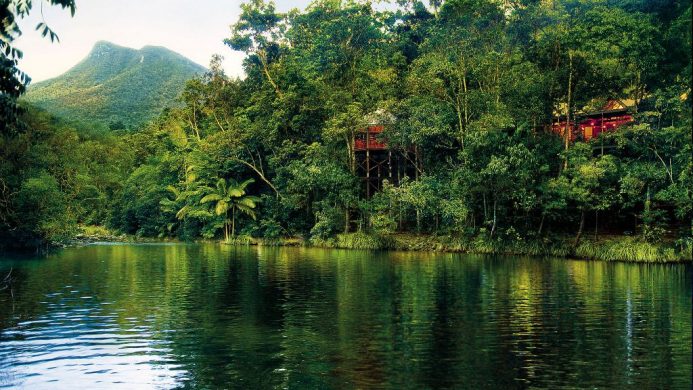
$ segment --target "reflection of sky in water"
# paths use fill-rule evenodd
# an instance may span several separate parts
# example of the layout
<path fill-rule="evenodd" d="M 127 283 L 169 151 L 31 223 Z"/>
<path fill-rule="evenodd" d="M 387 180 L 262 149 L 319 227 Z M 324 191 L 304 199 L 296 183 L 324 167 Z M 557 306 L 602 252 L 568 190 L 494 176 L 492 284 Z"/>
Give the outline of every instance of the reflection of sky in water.
<path fill-rule="evenodd" d="M 138 319 L 119 316 L 125 309 L 110 309 L 110 302 L 98 303 L 94 297 L 83 295 L 71 286 L 66 286 L 63 292 L 47 294 L 43 303 L 49 312 L 34 320 L 20 322 L 14 327 L 0 333 L 0 387 L 16 387 L 36 389 L 73 388 L 81 387 L 85 389 L 123 387 L 134 388 L 170 388 L 180 384 L 186 373 L 179 365 L 173 364 L 168 342 L 157 338 L 157 334 L 152 329 L 153 318 Z"/>

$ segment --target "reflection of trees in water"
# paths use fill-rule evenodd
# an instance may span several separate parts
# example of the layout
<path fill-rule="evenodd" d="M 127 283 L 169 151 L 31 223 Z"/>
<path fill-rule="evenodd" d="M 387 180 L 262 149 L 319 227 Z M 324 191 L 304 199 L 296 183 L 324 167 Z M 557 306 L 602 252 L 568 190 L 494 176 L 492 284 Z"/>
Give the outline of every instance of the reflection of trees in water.
<path fill-rule="evenodd" d="M 165 357 L 165 362 L 179 366 L 184 378 L 197 387 L 286 387 L 290 388 L 371 387 L 387 384 L 393 387 L 491 387 L 544 386 L 576 383 L 597 387 L 615 387 L 648 382 L 673 387 L 690 379 L 690 369 L 681 358 L 690 354 L 690 267 L 670 267 L 437 254 L 340 251 L 300 248 L 252 248 L 212 245 L 90 247 L 65 251 L 57 258 L 15 270 L 17 311 L 23 319 L 37 318 L 46 307 L 39 302 L 67 286 L 93 297 L 93 303 L 102 304 L 101 311 L 114 315 L 121 330 L 146 329 L 144 334 Z M 0 315 L 3 320 L 11 316 L 6 291 L 0 292 Z M 86 304 L 77 300 L 64 303 L 77 310 Z M 638 377 L 628 367 L 638 367 Z"/>
<path fill-rule="evenodd" d="M 15 308 L 15 301 L 14 296 L 16 291 L 22 288 L 23 283 L 26 279 L 26 273 L 22 270 L 15 270 L 12 266 L 8 269 L 0 270 L 0 331 L 12 325 L 13 321 L 12 319 Z M 0 383 L 2 383 L 2 378 L 0 378 Z"/>
<path fill-rule="evenodd" d="M 34 269 L 30 270 L 22 266 L 21 262 L 30 262 L 32 258 L 25 258 L 24 256 L 9 268 L 0 269 L 0 280 L 2 280 L 2 286 L 0 286 L 0 338 L 4 330 L 16 326 L 21 321 L 38 317 L 46 312 L 46 306 L 40 303 L 40 299 L 35 299 L 46 290 L 45 284 L 48 282 L 35 283 L 35 278 L 32 274 Z"/>
<path fill-rule="evenodd" d="M 12 273 L 13 269 L 11 267 L 4 277 L 0 273 L 0 291 L 4 290 L 9 288 L 12 281 Z"/>
<path fill-rule="evenodd" d="M 463 383 L 481 386 L 496 385 L 537 385 L 554 381 L 571 383 L 577 374 L 583 384 L 622 386 L 632 381 L 626 363 L 627 345 L 637 345 L 634 359 L 642 360 L 645 353 L 675 367 L 670 348 L 658 348 L 655 336 L 669 337 L 670 306 L 666 303 L 672 292 L 669 272 L 660 272 L 661 267 L 646 271 L 634 265 L 587 262 L 544 262 L 533 259 L 464 259 L 449 255 L 372 253 L 291 248 L 241 248 L 209 246 L 171 254 L 165 276 L 170 281 L 163 294 L 148 293 L 143 296 L 164 296 L 170 304 L 162 306 L 177 330 L 171 334 L 175 356 L 181 356 L 193 382 L 205 386 L 223 386 L 231 377 L 239 386 L 251 384 L 293 387 L 323 387 L 345 385 L 365 387 L 386 383 L 396 386 L 418 384 L 436 387 Z M 639 318 L 628 320 L 624 293 L 628 287 L 640 298 L 630 304 Z M 648 367 L 663 372 L 652 376 L 663 378 L 673 370 L 653 360 Z M 584 278 L 581 287 L 574 277 L 581 272 Z M 630 337 L 625 326 L 634 323 Z M 150 275 L 150 269 L 138 271 Z"/>

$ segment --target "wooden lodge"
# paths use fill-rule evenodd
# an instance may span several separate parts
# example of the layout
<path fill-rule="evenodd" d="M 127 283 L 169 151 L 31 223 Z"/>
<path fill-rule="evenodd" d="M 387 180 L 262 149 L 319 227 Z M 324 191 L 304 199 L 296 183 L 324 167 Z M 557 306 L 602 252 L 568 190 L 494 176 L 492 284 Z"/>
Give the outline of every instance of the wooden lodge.
<path fill-rule="evenodd" d="M 551 125 L 550 131 L 563 137 L 567 127 L 570 131 L 569 137 L 571 142 L 578 141 L 588 141 L 600 135 L 601 133 L 613 131 L 622 126 L 633 122 L 634 118 L 632 114 L 633 104 L 619 100 L 610 100 L 598 110 L 588 112 L 576 113 L 573 121 L 567 126 L 565 116 L 557 116 Z"/>
<path fill-rule="evenodd" d="M 356 152 L 386 150 L 388 145 L 382 140 L 377 139 L 384 130 L 384 125 L 370 125 L 358 133 L 354 142 L 354 149 Z"/>
<path fill-rule="evenodd" d="M 381 136 L 388 123 L 393 122 L 391 118 L 381 112 L 373 115 L 366 127 L 358 132 L 354 140 L 354 150 L 357 174 L 362 179 L 362 195 L 369 198 L 381 189 L 385 180 L 394 185 L 398 185 L 403 177 L 416 177 L 418 162 L 417 154 L 413 148 L 407 149 L 392 149 Z"/>

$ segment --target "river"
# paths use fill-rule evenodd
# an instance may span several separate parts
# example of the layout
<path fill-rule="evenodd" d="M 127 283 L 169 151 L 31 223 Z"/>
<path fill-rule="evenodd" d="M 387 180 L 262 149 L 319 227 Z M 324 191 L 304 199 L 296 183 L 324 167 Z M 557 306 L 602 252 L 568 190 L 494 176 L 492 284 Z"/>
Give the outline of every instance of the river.
<path fill-rule="evenodd" d="M 12 284 L 0 292 L 0 387 L 40 389 L 151 388 L 379 388 L 402 389 L 445 388 L 691 388 L 691 265 L 633 264 L 499 256 L 226 246 L 210 244 L 103 244 L 61 250 L 46 256 L 0 256 L 0 280 L 12 269 Z"/>

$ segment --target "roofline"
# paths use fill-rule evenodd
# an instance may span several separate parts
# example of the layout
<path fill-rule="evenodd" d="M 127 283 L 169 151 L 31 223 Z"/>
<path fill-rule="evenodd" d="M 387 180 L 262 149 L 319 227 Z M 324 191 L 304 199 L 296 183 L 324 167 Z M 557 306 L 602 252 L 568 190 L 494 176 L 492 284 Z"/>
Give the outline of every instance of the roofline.
<path fill-rule="evenodd" d="M 588 118 L 593 117 L 598 117 L 607 114 L 624 113 L 622 114 L 631 113 L 631 107 L 616 109 L 609 110 L 595 111 L 584 113 L 575 113 L 573 116 L 574 119 Z M 560 115 L 558 116 L 554 116 L 553 119 L 564 120 L 566 115 Z"/>

